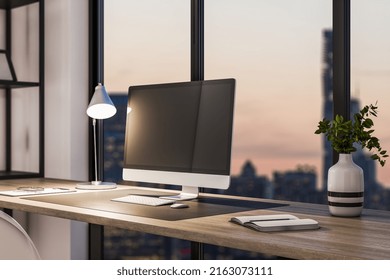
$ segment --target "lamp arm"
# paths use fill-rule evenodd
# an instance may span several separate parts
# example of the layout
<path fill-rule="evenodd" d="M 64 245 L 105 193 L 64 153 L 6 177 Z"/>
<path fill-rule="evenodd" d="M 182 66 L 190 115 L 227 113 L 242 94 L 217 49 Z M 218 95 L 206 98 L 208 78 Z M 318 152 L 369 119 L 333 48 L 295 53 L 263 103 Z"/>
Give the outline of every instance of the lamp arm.
<path fill-rule="evenodd" d="M 94 156 L 95 172 L 95 182 L 97 183 L 99 181 L 98 178 L 97 159 L 97 151 L 96 134 L 96 120 L 94 117 L 92 123 L 93 127 L 94 143 Z"/>
<path fill-rule="evenodd" d="M 96 122 L 97 122 L 96 118 L 92 118 L 93 131 L 94 143 L 94 158 L 95 164 L 94 162 L 95 168 L 95 180 L 93 180 L 87 183 L 78 183 L 76 188 L 78 189 L 87 190 L 97 190 L 112 189 L 116 188 L 116 183 L 110 182 L 103 182 L 98 180 L 98 163 L 97 156 L 98 158 L 97 149 L 97 143 L 96 126 Z"/>

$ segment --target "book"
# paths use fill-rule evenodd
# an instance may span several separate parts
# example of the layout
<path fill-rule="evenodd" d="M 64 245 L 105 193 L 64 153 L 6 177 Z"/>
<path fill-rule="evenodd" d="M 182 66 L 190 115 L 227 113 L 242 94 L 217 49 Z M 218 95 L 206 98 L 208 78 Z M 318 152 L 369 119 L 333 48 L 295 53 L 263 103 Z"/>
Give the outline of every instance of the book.
<path fill-rule="evenodd" d="M 274 215 L 268 215 L 248 216 L 244 216 L 232 217 L 230 221 L 231 222 L 250 228 L 255 230 L 264 232 L 279 231 L 304 230 L 315 229 L 319 229 L 319 223 L 312 219 L 300 219 L 294 215 L 286 214 L 276 214 Z"/>

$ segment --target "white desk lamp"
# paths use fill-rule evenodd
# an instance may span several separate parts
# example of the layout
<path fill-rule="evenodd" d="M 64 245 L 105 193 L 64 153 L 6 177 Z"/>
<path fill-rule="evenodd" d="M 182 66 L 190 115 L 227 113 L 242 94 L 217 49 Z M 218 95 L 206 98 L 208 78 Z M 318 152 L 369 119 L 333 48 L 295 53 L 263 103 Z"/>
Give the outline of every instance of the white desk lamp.
<path fill-rule="evenodd" d="M 81 183 L 77 184 L 77 189 L 91 190 L 112 189 L 116 188 L 116 184 L 111 182 L 103 182 L 98 180 L 97 156 L 96 137 L 96 119 L 106 119 L 112 117 L 117 112 L 116 108 L 107 93 L 104 86 L 100 83 L 95 87 L 95 91 L 86 111 L 87 115 L 93 119 L 94 148 L 95 174 L 95 181 L 85 183 Z"/>

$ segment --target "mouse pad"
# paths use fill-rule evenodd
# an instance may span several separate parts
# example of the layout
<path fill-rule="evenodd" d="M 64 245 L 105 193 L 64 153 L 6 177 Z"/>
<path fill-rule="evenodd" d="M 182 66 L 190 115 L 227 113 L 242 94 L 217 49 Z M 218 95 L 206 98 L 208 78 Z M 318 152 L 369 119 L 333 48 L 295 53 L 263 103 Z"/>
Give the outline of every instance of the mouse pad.
<path fill-rule="evenodd" d="M 111 199 L 117 198 L 132 194 L 139 195 L 147 195 L 156 196 L 167 195 L 167 192 L 154 192 L 128 189 L 126 190 L 120 190 L 93 192 L 71 193 L 64 195 L 46 195 L 21 198 L 24 199 L 70 206 L 131 215 L 172 221 L 202 217 L 216 215 L 233 213 L 257 209 L 263 209 L 284 206 L 287 204 L 261 202 L 224 198 L 200 197 L 196 200 L 179 202 L 189 204 L 189 208 L 179 209 L 171 209 L 170 205 L 156 206 L 152 206 L 132 204 L 128 203 L 111 201 Z"/>

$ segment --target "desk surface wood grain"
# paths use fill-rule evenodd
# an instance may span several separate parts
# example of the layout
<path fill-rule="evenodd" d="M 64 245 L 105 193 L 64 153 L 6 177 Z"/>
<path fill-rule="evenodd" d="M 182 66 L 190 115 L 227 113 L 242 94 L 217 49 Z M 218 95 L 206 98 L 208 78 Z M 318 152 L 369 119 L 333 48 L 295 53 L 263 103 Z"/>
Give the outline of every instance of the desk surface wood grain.
<path fill-rule="evenodd" d="M 209 194 L 204 197 L 233 199 L 267 203 L 279 203 L 284 205 L 278 207 L 262 209 L 253 209 L 237 212 L 231 212 L 207 216 L 194 217 L 179 220 L 159 219 L 148 217 L 108 211 L 95 208 L 89 208 L 25 199 L 17 197 L 0 196 L 0 207 L 74 220 L 95 224 L 115 227 L 204 243 L 296 259 L 390 259 L 390 211 L 366 210 L 365 208 L 361 217 L 351 218 L 332 217 L 329 213 L 326 205 L 321 205 L 251 198 L 246 198 L 216 195 Z M 263 233 L 228 222 L 232 216 L 246 215 L 279 214 L 286 213 L 295 215 L 300 218 L 309 218 L 317 220 L 321 229 L 315 230 Z M 0 181 L 0 190 L 10 190 L 20 186 L 63 187 L 74 189 L 77 183 L 73 181 L 51 179 L 21 179 L 19 180 L 6 180 Z M 118 190 L 146 190 L 144 188 L 125 186 L 118 186 Z M 92 201 L 97 191 L 78 191 L 77 194 L 90 192 Z M 58 194 L 71 200 L 73 193 Z"/>

